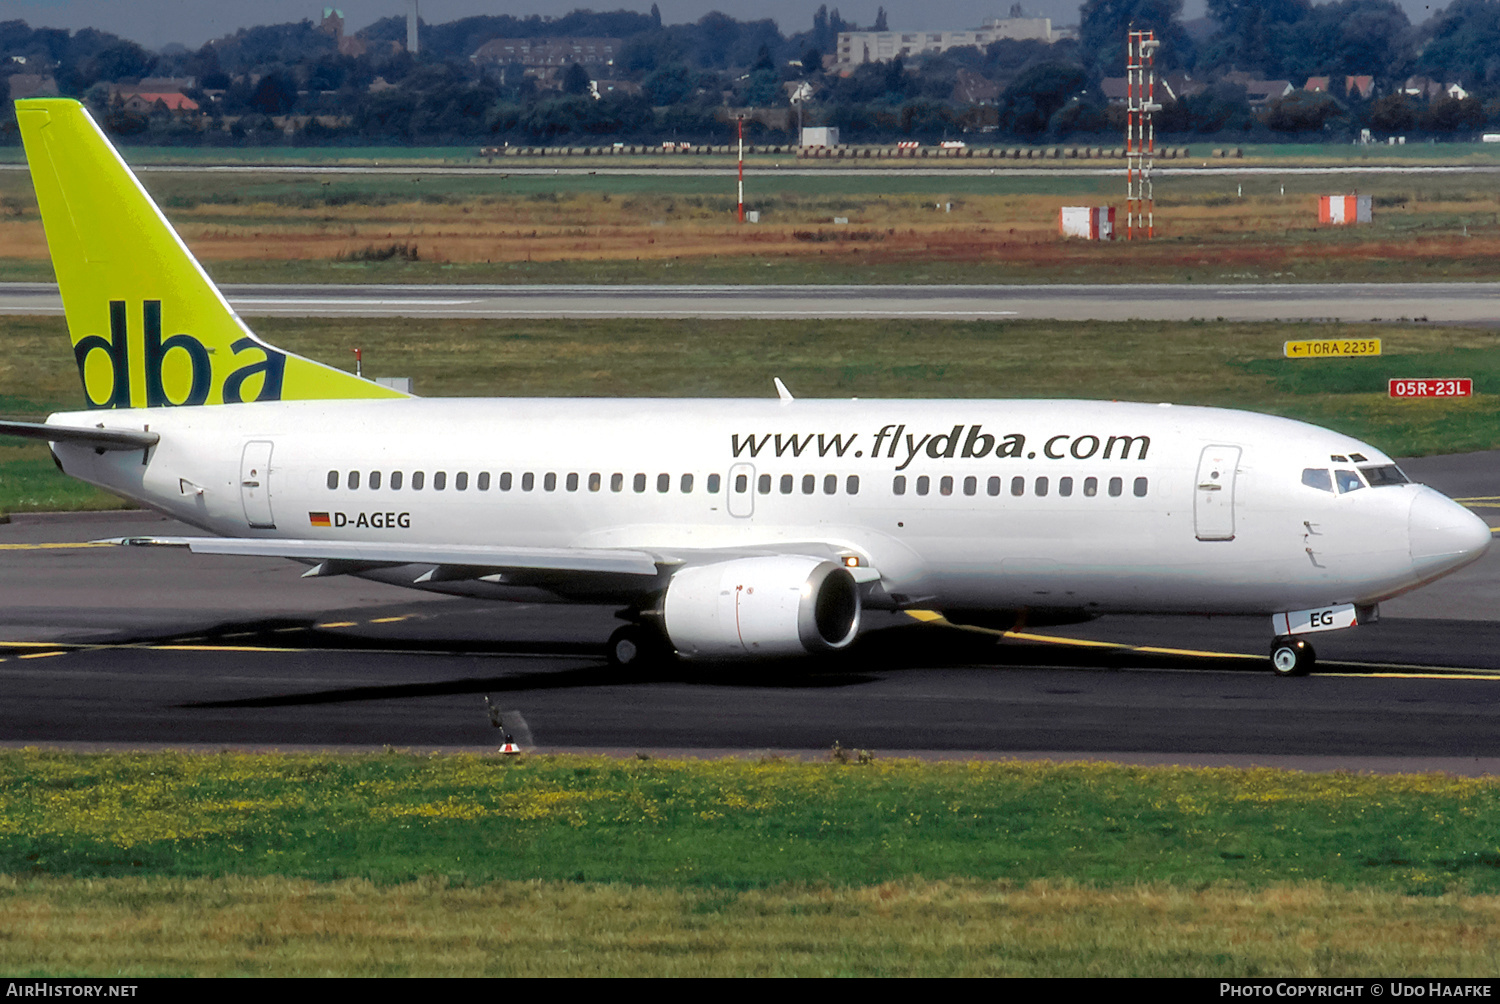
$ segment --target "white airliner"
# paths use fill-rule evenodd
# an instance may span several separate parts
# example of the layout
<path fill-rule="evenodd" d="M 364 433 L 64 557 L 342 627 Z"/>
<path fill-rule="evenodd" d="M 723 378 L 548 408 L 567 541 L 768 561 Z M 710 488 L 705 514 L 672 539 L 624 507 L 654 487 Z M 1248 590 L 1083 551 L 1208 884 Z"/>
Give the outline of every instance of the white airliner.
<path fill-rule="evenodd" d="M 46 424 L 0 423 L 0 432 L 47 440 L 63 471 L 218 536 L 126 540 L 190 548 L 199 553 L 280 556 L 310 565 L 306 576 L 352 574 L 417 588 L 506 600 L 620 603 L 626 623 L 609 641 L 609 658 L 619 665 L 674 653 L 688 661 L 773 658 L 844 649 L 859 635 L 863 610 L 936 610 L 955 623 L 1055 622 L 1109 613 L 1266 614 L 1272 623 L 1271 667 L 1283 676 L 1307 673 L 1315 657 L 1305 635 L 1371 621 L 1379 603 L 1479 559 L 1492 540 L 1485 523 L 1436 491 L 1410 482 L 1388 456 L 1355 438 L 1294 421 L 1225 409 L 1111 402 L 1007 400 L 793 400 L 782 386 L 777 400 L 416 399 L 264 344 L 235 315 L 84 110 L 72 100 L 18 101 L 19 120 L 89 409 L 50 416 Z"/>

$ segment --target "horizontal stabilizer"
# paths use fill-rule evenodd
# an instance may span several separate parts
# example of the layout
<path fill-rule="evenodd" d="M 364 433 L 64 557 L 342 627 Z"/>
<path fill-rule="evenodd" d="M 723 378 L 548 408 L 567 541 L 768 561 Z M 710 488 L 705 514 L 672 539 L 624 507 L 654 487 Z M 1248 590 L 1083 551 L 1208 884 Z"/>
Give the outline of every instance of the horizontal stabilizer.
<path fill-rule="evenodd" d="M 159 433 L 145 431 L 110 429 L 101 426 L 93 428 L 57 426 L 48 424 L 0 421 L 0 435 L 87 446 L 103 451 L 125 451 L 145 449 L 156 445 L 160 439 Z"/>

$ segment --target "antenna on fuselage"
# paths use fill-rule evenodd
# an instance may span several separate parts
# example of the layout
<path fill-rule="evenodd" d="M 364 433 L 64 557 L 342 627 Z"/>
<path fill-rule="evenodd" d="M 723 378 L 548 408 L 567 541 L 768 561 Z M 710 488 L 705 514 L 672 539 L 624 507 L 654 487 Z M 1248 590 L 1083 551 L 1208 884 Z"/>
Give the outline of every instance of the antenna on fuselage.
<path fill-rule="evenodd" d="M 779 377 L 774 377 L 773 381 L 778 394 L 779 399 L 783 402 L 789 402 L 794 400 L 793 396 Z"/>

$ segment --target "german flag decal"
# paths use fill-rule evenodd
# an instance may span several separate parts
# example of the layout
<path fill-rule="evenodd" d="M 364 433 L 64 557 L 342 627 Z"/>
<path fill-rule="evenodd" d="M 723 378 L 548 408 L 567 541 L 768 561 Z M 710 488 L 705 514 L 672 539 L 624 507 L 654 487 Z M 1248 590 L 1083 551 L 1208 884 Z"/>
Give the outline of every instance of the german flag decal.
<path fill-rule="evenodd" d="M 310 523 L 314 527 L 331 527 L 331 521 L 329 512 L 309 512 Z"/>

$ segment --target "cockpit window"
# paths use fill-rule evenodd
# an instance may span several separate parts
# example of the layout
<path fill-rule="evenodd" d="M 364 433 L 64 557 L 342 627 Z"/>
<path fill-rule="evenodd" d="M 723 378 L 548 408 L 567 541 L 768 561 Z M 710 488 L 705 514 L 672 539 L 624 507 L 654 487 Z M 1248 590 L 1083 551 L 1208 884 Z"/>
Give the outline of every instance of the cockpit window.
<path fill-rule="evenodd" d="M 1302 484 L 1327 492 L 1332 493 L 1334 489 L 1329 469 L 1319 469 L 1309 468 L 1302 471 Z"/>
<path fill-rule="evenodd" d="M 1405 484 L 1410 483 L 1408 478 L 1397 466 L 1393 465 L 1370 466 L 1359 468 L 1371 487 L 1380 487 Z"/>
<path fill-rule="evenodd" d="M 1361 489 L 1364 485 L 1358 474 L 1351 470 L 1335 470 L 1335 479 L 1340 493 L 1346 493 Z"/>

